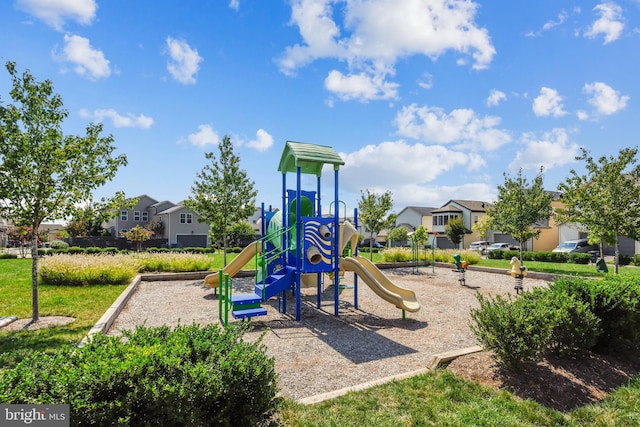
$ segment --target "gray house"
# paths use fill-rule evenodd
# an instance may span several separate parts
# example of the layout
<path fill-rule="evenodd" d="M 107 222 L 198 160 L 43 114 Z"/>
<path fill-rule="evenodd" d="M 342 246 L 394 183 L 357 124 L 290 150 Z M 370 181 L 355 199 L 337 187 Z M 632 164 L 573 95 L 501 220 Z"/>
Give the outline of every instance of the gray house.
<path fill-rule="evenodd" d="M 210 247 L 209 230 L 209 224 L 198 222 L 199 214 L 185 207 L 182 202 L 175 204 L 169 201 L 160 202 L 146 195 L 141 195 L 133 209 L 120 209 L 117 216 L 103 225 L 113 236 L 119 237 L 123 231 L 127 231 L 136 226 L 140 226 L 156 230 L 153 238 L 165 239 L 168 247 Z"/>

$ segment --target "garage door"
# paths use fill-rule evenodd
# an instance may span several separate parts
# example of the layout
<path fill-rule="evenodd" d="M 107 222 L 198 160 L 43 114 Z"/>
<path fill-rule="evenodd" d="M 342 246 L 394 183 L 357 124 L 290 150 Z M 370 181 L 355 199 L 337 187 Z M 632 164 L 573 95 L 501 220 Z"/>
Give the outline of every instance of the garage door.
<path fill-rule="evenodd" d="M 207 235 L 177 235 L 177 241 L 178 247 L 182 248 L 187 247 L 207 247 Z"/>

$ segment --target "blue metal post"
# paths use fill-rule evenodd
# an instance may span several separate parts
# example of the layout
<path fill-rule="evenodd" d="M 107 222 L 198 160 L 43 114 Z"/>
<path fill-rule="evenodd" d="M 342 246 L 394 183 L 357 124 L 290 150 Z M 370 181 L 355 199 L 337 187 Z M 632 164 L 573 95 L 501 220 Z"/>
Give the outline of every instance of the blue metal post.
<path fill-rule="evenodd" d="M 296 203 L 296 319 L 298 322 L 301 318 L 301 284 L 302 254 L 301 242 L 302 242 L 301 236 L 302 232 L 301 209 L 301 168 L 299 165 L 296 172 L 297 178 Z"/>
<path fill-rule="evenodd" d="M 322 217 L 321 196 L 321 178 L 319 175 L 317 178 L 317 193 L 316 197 L 317 201 L 317 205 L 316 216 Z M 322 273 L 317 273 L 317 308 L 320 309 L 321 307 L 321 302 L 322 280 Z M 336 231 L 334 229 L 334 236 Z"/>
<path fill-rule="evenodd" d="M 339 250 L 339 238 L 335 237 L 334 240 L 333 251 L 334 273 L 334 315 L 339 316 L 339 259 L 340 255 Z M 334 200 L 336 208 L 334 214 L 334 230 L 337 235 L 339 224 L 339 215 L 338 211 L 339 201 L 339 176 L 337 167 L 334 165 Z"/>
<path fill-rule="evenodd" d="M 354 305 L 355 309 L 358 309 L 358 277 L 356 273 L 354 271 Z M 358 213 L 357 208 L 354 208 L 354 226 L 358 231 Z M 358 253 L 358 246 L 356 243 L 356 248 L 352 248 L 352 251 L 357 257 Z"/>
<path fill-rule="evenodd" d="M 286 172 L 283 172 L 282 189 L 282 221 L 281 230 L 288 229 L 287 223 L 288 219 L 287 210 Z M 282 243 L 282 249 L 280 255 L 281 265 L 287 265 L 288 245 L 288 233 L 283 232 L 281 237 Z M 282 293 L 282 312 L 286 314 L 286 289 Z"/>

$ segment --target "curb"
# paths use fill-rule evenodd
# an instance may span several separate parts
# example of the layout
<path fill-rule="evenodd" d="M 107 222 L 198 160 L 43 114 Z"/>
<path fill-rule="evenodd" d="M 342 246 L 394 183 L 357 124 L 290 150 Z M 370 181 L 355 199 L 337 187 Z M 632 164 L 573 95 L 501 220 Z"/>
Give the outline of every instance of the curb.
<path fill-rule="evenodd" d="M 141 275 L 137 275 L 126 289 L 121 294 L 91 329 L 83 340 L 77 345 L 80 347 L 84 346 L 95 333 L 106 333 L 131 297 L 143 277 Z"/>
<path fill-rule="evenodd" d="M 4 317 L 0 317 L 0 329 L 12 323 L 18 319 L 17 316 L 8 316 Z"/>
<path fill-rule="evenodd" d="M 434 355 L 431 360 L 427 368 L 417 370 L 370 381 L 353 386 L 347 387 L 341 389 L 304 398 L 297 400 L 298 403 L 305 405 L 315 404 L 342 396 L 350 392 L 361 391 L 375 386 L 384 384 L 393 381 L 406 379 L 418 375 L 424 374 L 434 370 L 444 364 L 453 360 L 458 357 L 482 351 L 482 347 L 478 346 L 474 346 L 466 348 L 447 352 Z"/>

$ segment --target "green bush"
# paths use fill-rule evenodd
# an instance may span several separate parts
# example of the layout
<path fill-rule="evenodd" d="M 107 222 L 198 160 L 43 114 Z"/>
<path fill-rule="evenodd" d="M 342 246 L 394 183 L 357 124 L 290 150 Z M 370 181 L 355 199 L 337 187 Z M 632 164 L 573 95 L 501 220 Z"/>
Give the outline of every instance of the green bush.
<path fill-rule="evenodd" d="M 555 280 L 549 287 L 556 291 L 562 291 L 573 296 L 587 304 L 600 321 L 602 333 L 594 346 L 597 350 L 608 351 L 614 351 L 632 348 L 640 348 L 640 284 L 632 277 L 608 276 L 600 280 L 589 280 L 578 278 L 563 278 Z"/>
<path fill-rule="evenodd" d="M 61 240 L 53 240 L 50 244 L 50 248 L 53 249 L 67 249 L 69 246 L 70 245 L 66 242 Z"/>
<path fill-rule="evenodd" d="M 85 249 L 81 247 L 77 246 L 71 246 L 67 248 L 66 253 L 71 254 L 83 254 L 85 253 Z"/>
<path fill-rule="evenodd" d="M 209 325 L 203 328 L 198 325 L 154 328 L 139 327 L 134 331 L 123 332 L 126 342 L 117 337 L 109 337 L 99 334 L 83 347 L 79 348 L 67 346 L 55 354 L 34 353 L 23 360 L 14 368 L 0 371 L 0 401 L 4 403 L 41 404 L 70 404 L 72 425 L 141 425 L 154 426 L 177 425 L 248 426 L 265 425 L 275 412 L 277 387 L 273 359 L 266 355 L 266 347 L 259 340 L 251 344 L 242 338 L 249 327 L 247 322 L 237 322 L 222 330 L 218 325 Z"/>
<path fill-rule="evenodd" d="M 471 329 L 485 348 L 493 351 L 498 366 L 508 369 L 520 369 L 526 364 L 536 362 L 549 353 L 562 355 L 571 354 L 587 350 L 593 346 L 601 332 L 598 319 L 590 310 L 587 304 L 567 293 L 557 292 L 542 288 L 536 288 L 532 291 L 520 293 L 516 298 L 510 296 L 506 298 L 499 295 L 494 298 L 477 295 L 481 307 L 471 311 L 472 324 Z"/>
<path fill-rule="evenodd" d="M 591 261 L 592 257 L 590 254 L 586 253 L 570 253 L 568 259 L 569 263 L 582 264 L 587 264 Z"/>
<path fill-rule="evenodd" d="M 521 369 L 525 364 L 533 362 L 539 359 L 546 349 L 546 345 L 550 340 L 552 331 L 544 321 L 540 321 L 539 314 L 526 304 L 518 301 L 526 301 L 522 298 L 515 299 L 510 295 L 506 297 L 499 295 L 492 297 L 486 297 L 478 293 L 477 297 L 481 308 L 471 310 L 471 328 L 484 348 L 492 351 L 497 365 L 505 369 Z"/>
<path fill-rule="evenodd" d="M 619 265 L 621 266 L 625 266 L 630 265 L 633 259 L 633 257 L 628 255 L 620 254 L 619 257 Z"/>
<path fill-rule="evenodd" d="M 15 259 L 19 256 L 17 254 L 13 254 L 9 253 L 0 252 L 0 259 Z"/>

